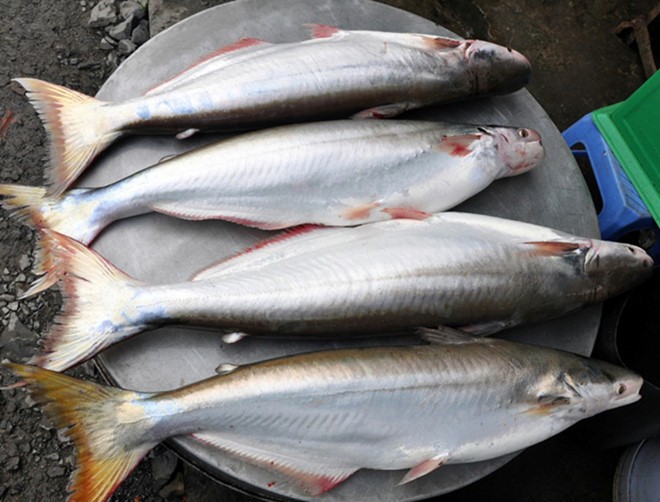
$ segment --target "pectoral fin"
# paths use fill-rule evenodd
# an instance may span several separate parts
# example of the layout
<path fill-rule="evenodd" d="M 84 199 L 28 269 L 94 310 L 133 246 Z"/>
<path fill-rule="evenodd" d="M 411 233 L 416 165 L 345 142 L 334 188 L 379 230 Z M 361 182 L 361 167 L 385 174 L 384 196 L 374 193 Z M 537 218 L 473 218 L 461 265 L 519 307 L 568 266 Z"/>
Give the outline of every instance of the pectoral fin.
<path fill-rule="evenodd" d="M 450 456 L 445 453 L 443 453 L 430 458 L 420 463 L 409 470 L 397 485 L 402 485 L 408 483 L 430 473 L 444 464 Z"/>

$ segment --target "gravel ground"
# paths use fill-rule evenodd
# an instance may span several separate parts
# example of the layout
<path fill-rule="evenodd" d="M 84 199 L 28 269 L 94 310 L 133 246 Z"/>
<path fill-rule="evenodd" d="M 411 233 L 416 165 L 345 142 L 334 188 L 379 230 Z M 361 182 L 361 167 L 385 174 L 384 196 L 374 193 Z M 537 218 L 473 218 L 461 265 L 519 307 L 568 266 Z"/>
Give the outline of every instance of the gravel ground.
<path fill-rule="evenodd" d="M 535 78 L 530 88 L 561 129 L 566 127 L 581 115 L 595 108 L 624 99 L 642 82 L 640 66 L 635 53 L 611 35 L 611 29 L 620 21 L 647 10 L 652 1 L 626 2 L 599 0 L 592 2 L 572 2 L 565 9 L 562 2 L 546 1 L 463 2 L 460 7 L 447 0 L 389 0 L 388 3 L 423 15 L 463 35 L 485 37 L 500 43 L 509 43 L 529 56 L 535 66 Z M 42 185 L 42 167 L 47 154 L 44 132 L 36 115 L 17 85 L 10 83 L 12 77 L 31 76 L 50 81 L 93 95 L 122 59 L 113 42 L 106 40 L 105 50 L 99 44 L 106 34 L 103 28 L 89 28 L 88 23 L 93 2 L 70 0 L 0 0 L 3 22 L 0 29 L 0 181 L 30 185 Z M 0 501 L 63 500 L 73 461 L 72 448 L 41 414 L 34 402 L 21 390 L 0 391 Z M 0 357 L 22 362 L 37 351 L 38 334 L 47 329 L 60 305 L 59 293 L 51 290 L 29 300 L 20 301 L 16 299 L 33 278 L 30 274 L 34 233 L 2 212 L 0 218 Z M 158 447 L 136 470 L 114 495 L 113 500 L 149 501 L 182 500 L 185 479 L 195 480 L 195 486 L 203 482 L 163 447 Z M 86 364 L 68 373 L 75 376 L 98 381 L 99 376 L 92 364 Z M 14 381 L 3 370 L 0 375 L 0 386 Z M 589 78 L 577 78 L 577 67 Z"/>

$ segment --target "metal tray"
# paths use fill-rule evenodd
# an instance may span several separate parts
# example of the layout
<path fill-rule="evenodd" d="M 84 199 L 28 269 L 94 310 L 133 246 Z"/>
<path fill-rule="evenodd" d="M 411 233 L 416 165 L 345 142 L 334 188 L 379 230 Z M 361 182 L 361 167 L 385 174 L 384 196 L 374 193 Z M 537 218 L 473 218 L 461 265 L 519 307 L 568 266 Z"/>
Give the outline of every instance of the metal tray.
<path fill-rule="evenodd" d="M 98 98 L 113 101 L 137 96 L 207 53 L 245 36 L 258 37 L 275 43 L 308 39 L 304 23 L 320 23 L 351 29 L 425 33 L 452 36 L 451 32 L 415 15 L 371 1 L 361 0 L 280 0 L 271 3 L 258 0 L 238 0 L 208 10 L 183 21 L 150 40 L 116 70 L 98 93 Z M 539 167 L 523 176 L 500 180 L 478 196 L 460 206 L 458 210 L 499 216 L 545 225 L 584 236 L 598 237 L 597 219 L 586 185 L 557 128 L 525 89 L 508 96 L 480 99 L 408 113 L 405 118 L 526 126 L 541 131 L 547 157 Z M 248 339 L 229 347 L 213 331 L 170 326 L 137 336 L 103 353 L 96 361 L 109 381 L 122 387 L 144 391 L 168 390 L 212 376 L 217 365 L 223 362 L 242 363 L 313 350 L 356 345 L 409 342 L 410 338 L 391 337 L 329 341 Z M 220 221 L 192 222 L 151 214 L 117 222 L 103 232 L 93 246 L 117 266 L 138 279 L 158 283 L 185 281 L 193 272 L 270 234 Z M 362 470 L 332 491 L 315 500 L 350 501 L 408 501 L 424 499 L 457 489 L 495 471 L 514 455 L 485 462 L 447 466 L 412 483 L 396 488 L 403 472 Z M 282 477 L 223 454 L 183 436 L 169 441 L 174 449 L 218 481 L 264 499 L 309 499 L 296 486 Z M 103 155 L 80 181 L 79 186 L 99 186 L 120 179 L 171 154 L 179 153 L 228 135 L 200 135 L 181 142 L 169 136 L 133 137 L 119 141 Z M 600 319 L 600 306 L 594 306 L 565 318 L 505 332 L 501 337 L 590 354 Z"/>

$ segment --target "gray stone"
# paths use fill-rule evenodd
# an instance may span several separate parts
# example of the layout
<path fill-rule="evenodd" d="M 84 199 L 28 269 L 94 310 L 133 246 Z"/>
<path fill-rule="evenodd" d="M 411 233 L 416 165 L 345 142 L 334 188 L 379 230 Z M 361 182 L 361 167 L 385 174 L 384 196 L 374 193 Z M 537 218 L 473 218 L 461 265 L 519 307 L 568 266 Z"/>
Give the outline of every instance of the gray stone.
<path fill-rule="evenodd" d="M 129 18 L 116 25 L 112 27 L 108 30 L 108 35 L 114 39 L 120 41 L 129 39 L 131 35 L 136 18 L 130 17 Z"/>
<path fill-rule="evenodd" d="M 18 470 L 20 463 L 20 458 L 17 456 L 13 457 L 9 457 L 5 463 L 4 468 L 9 471 L 14 471 Z"/>
<path fill-rule="evenodd" d="M 124 19 L 128 19 L 129 17 L 134 16 L 138 20 L 142 19 L 146 16 L 146 11 L 144 7 L 139 3 L 135 1 L 131 0 L 126 0 L 121 3 L 119 8 L 121 17 Z"/>
<path fill-rule="evenodd" d="M 54 478 L 63 476 L 66 472 L 65 468 L 61 466 L 52 466 L 52 467 L 47 468 L 46 473 L 50 478 Z"/>
<path fill-rule="evenodd" d="M 120 54 L 124 55 L 128 55 L 135 51 L 137 47 L 136 44 L 129 40 L 121 40 L 118 45 L 117 50 Z"/>
<path fill-rule="evenodd" d="M 98 4 L 94 6 L 90 13 L 89 26 L 95 28 L 104 27 L 114 23 L 117 19 L 115 6 L 113 0 L 100 0 Z"/>
<path fill-rule="evenodd" d="M 113 67 L 115 67 L 118 65 L 119 57 L 117 53 L 113 51 L 108 54 L 108 55 L 106 59 L 109 65 Z"/>
<path fill-rule="evenodd" d="M 178 459 L 175 454 L 167 450 L 151 459 L 152 474 L 155 482 L 158 487 L 162 487 L 171 477 L 178 463 Z"/>
<path fill-rule="evenodd" d="M 112 40 L 111 38 L 106 36 L 102 38 L 99 44 L 99 48 L 103 50 L 110 50 L 114 49 L 116 42 L 111 43 L 110 40 Z"/>
<path fill-rule="evenodd" d="M 7 306 L 9 310 L 14 312 L 18 310 L 18 302 L 16 301 L 10 302 Z"/>
<path fill-rule="evenodd" d="M 19 258 L 18 263 L 20 270 L 24 270 L 28 268 L 29 267 L 31 262 L 29 256 L 26 254 L 22 254 Z"/>
<path fill-rule="evenodd" d="M 25 274 L 23 272 L 16 277 L 15 282 L 20 283 L 22 283 L 26 282 L 27 278 Z"/>
<path fill-rule="evenodd" d="M 133 30 L 131 37 L 131 41 L 138 46 L 146 42 L 149 38 L 149 32 L 148 23 L 141 23 Z"/>

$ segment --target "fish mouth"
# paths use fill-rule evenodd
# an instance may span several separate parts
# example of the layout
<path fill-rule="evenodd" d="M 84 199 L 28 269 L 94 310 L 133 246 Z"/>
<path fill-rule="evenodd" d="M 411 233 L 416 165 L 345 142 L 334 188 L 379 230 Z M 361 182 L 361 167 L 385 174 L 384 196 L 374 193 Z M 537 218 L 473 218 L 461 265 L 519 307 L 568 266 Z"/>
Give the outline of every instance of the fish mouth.
<path fill-rule="evenodd" d="M 531 70 L 531 65 L 528 59 L 518 51 L 489 42 L 478 40 L 465 40 L 464 58 L 472 75 L 474 86 L 474 91 L 478 93 L 492 93 L 496 94 L 512 92 L 525 86 L 529 81 Z"/>

